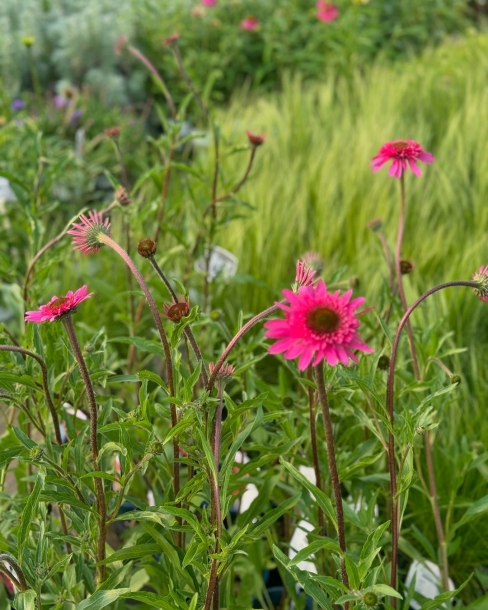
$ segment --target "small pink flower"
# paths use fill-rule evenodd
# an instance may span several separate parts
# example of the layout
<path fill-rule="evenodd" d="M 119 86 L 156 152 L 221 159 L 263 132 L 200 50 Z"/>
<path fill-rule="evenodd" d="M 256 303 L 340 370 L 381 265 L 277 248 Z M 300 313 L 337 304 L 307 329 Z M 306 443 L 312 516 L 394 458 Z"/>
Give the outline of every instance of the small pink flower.
<path fill-rule="evenodd" d="M 220 368 L 217 374 L 215 379 L 217 384 L 222 384 L 224 385 L 230 381 L 235 371 L 235 367 L 231 365 L 226 362 L 224 362 Z M 213 375 L 215 368 L 215 363 L 209 363 L 209 369 L 210 375 Z"/>
<path fill-rule="evenodd" d="M 316 270 L 302 260 L 298 260 L 296 264 L 296 274 L 295 283 L 293 286 L 293 291 L 297 293 L 301 286 L 308 286 L 313 284 L 314 278 L 316 274 Z"/>
<path fill-rule="evenodd" d="M 329 22 L 333 21 L 338 18 L 339 14 L 339 10 L 337 5 L 328 3 L 323 0 L 319 0 L 316 4 L 317 10 L 317 17 L 320 21 Z"/>
<path fill-rule="evenodd" d="M 241 21 L 240 26 L 243 29 L 251 31 L 256 29 L 259 25 L 259 21 L 256 17 L 252 16 L 247 17 Z"/>
<path fill-rule="evenodd" d="M 81 223 L 74 223 L 72 229 L 66 232 L 74 237 L 73 241 L 76 249 L 78 249 L 86 255 L 92 252 L 98 252 L 102 244 L 98 241 L 98 234 L 103 233 L 110 236 L 110 223 L 108 219 L 103 220 L 103 214 L 96 211 L 90 211 L 88 217 L 82 214 L 80 216 Z"/>
<path fill-rule="evenodd" d="M 87 287 L 85 284 L 75 292 L 69 291 L 65 297 L 61 297 L 53 296 L 51 300 L 48 304 L 40 306 L 39 310 L 35 311 L 27 311 L 25 315 L 25 321 L 40 323 L 47 321 L 53 321 L 58 320 L 76 311 L 77 305 L 86 299 L 92 296 L 93 293 L 87 294 Z"/>
<path fill-rule="evenodd" d="M 323 280 L 319 280 L 316 286 L 301 286 L 297 293 L 284 289 L 283 294 L 290 304 L 276 303 L 285 313 L 285 319 L 272 320 L 263 324 L 267 330 L 264 336 L 279 340 L 267 350 L 271 354 L 284 353 L 285 359 L 294 359 L 299 357 L 298 368 L 303 372 L 311 363 L 316 367 L 324 358 L 332 367 L 340 363 L 347 365 L 350 360 L 358 362 L 353 350 L 359 350 L 370 353 L 374 351 L 359 336 L 357 332 L 360 323 L 354 311 L 364 303 L 365 299 L 361 297 L 351 300 L 352 291 L 350 290 L 341 295 L 339 291 L 329 293 Z"/>
<path fill-rule="evenodd" d="M 201 5 L 209 7 L 214 6 L 217 4 L 217 0 L 201 0 Z"/>
<path fill-rule="evenodd" d="M 479 270 L 473 274 L 473 280 L 478 283 L 478 288 L 475 288 L 475 293 L 479 299 L 485 302 L 488 302 L 488 266 L 483 265 Z"/>
<path fill-rule="evenodd" d="M 412 140 L 398 140 L 385 143 L 381 148 L 379 152 L 373 159 L 371 163 L 374 172 L 378 171 L 384 164 L 391 160 L 393 161 L 388 173 L 391 177 L 401 178 L 403 172 L 409 167 L 416 176 L 421 176 L 421 172 L 416 163 L 418 160 L 428 164 L 432 163 L 436 159 L 432 154 L 423 150 L 421 145 Z"/>

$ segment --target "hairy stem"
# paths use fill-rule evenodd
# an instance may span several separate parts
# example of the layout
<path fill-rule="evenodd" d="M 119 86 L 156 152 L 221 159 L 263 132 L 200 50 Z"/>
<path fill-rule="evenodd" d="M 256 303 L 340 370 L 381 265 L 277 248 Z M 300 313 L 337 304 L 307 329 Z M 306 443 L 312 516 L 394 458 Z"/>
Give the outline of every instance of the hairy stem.
<path fill-rule="evenodd" d="M 335 451 L 332 426 L 328 401 L 324 380 L 323 364 L 319 363 L 315 368 L 315 376 L 317 387 L 319 400 L 322 410 L 325 435 L 326 439 L 328 460 L 332 483 L 334 492 L 338 525 L 338 535 L 339 545 L 342 552 L 341 562 L 342 582 L 349 589 L 349 582 L 345 564 L 344 555 L 346 551 L 346 545 L 344 521 L 340 483 L 335 456 Z"/>
<path fill-rule="evenodd" d="M 210 391 L 214 385 L 217 375 L 227 358 L 229 354 L 243 336 L 255 325 L 279 309 L 275 304 L 269 308 L 258 314 L 246 323 L 236 334 L 231 340 L 216 363 L 206 387 L 207 391 Z"/>
<path fill-rule="evenodd" d="M 174 387 L 173 370 L 170 345 L 162 324 L 161 318 L 158 311 L 157 306 L 141 273 L 126 251 L 116 242 L 110 237 L 101 232 L 97 235 L 97 239 L 111 248 L 123 259 L 132 272 L 144 294 L 152 314 L 162 343 L 165 355 L 167 378 L 170 396 L 174 396 Z M 173 455 L 174 461 L 173 484 L 175 497 L 179 494 L 179 448 L 177 439 L 173 437 Z M 177 425 L 177 414 L 175 404 L 170 402 L 171 425 L 173 427 Z"/>
<path fill-rule="evenodd" d="M 62 318 L 62 320 L 69 340 L 79 367 L 80 371 L 85 387 L 90 409 L 90 445 L 93 458 L 95 472 L 100 470 L 98 459 L 97 419 L 98 415 L 95 395 L 89 374 L 76 334 L 71 314 Z M 102 479 L 96 476 L 95 482 L 99 528 L 99 533 L 96 557 L 98 563 L 105 559 L 106 530 L 106 520 L 107 520 L 105 495 Z M 97 571 L 100 583 L 104 581 L 106 576 L 106 567 L 103 565 L 98 567 Z"/>
<path fill-rule="evenodd" d="M 391 511 L 392 558 L 390 586 L 396 590 L 397 586 L 397 575 L 398 545 L 399 533 L 397 488 L 395 458 L 395 447 L 393 431 L 394 427 L 394 377 L 396 360 L 401 332 L 406 325 L 412 312 L 426 299 L 431 295 L 446 288 L 458 286 L 462 286 L 477 289 L 479 284 L 474 281 L 457 280 L 441 284 L 429 290 L 419 297 L 407 310 L 401 320 L 398 327 L 394 338 L 387 381 L 386 401 L 386 405 L 390 422 L 390 429 L 388 437 L 388 459 L 390 482 L 390 491 L 392 500 Z M 391 599 L 392 607 L 396 607 L 395 597 Z"/>
<path fill-rule="evenodd" d="M 318 456 L 316 429 L 316 420 L 314 392 L 312 386 L 307 388 L 308 392 L 309 410 L 310 432 L 314 471 L 315 471 L 316 485 L 319 490 L 322 490 L 322 481 Z M 320 533 L 320 535 L 326 535 L 324 524 L 324 514 L 322 509 L 318 506 L 318 522 Z M 310 365 L 308 369 L 308 377 L 310 381 L 312 381 L 313 375 L 313 369 Z"/>

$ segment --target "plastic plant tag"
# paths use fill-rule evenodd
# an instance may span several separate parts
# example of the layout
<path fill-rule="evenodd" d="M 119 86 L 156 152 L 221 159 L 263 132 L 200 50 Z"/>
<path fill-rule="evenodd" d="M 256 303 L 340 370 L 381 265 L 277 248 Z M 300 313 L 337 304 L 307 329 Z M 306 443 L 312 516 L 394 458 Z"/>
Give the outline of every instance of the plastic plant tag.
<path fill-rule="evenodd" d="M 10 186 L 9 180 L 4 177 L 0 176 L 0 201 L 6 202 L 9 201 L 16 201 L 16 197 L 13 191 Z"/>
<path fill-rule="evenodd" d="M 297 553 L 307 547 L 309 544 L 307 533 L 314 530 L 314 526 L 304 520 L 301 520 L 297 525 L 290 542 L 289 558 L 293 559 Z M 301 570 L 307 571 L 313 573 L 317 573 L 317 569 L 311 561 L 305 560 L 298 563 L 297 567 Z"/>
<path fill-rule="evenodd" d="M 220 274 L 221 274 L 224 280 L 232 277 L 236 274 L 238 265 L 238 259 L 232 253 L 225 249 L 215 245 L 211 250 L 208 274 L 210 282 Z M 206 255 L 199 258 L 195 263 L 195 270 L 205 273 L 206 269 Z"/>
<path fill-rule="evenodd" d="M 415 586 L 415 592 L 420 594 L 425 598 L 429 600 L 433 599 L 442 592 L 442 584 L 441 571 L 439 566 L 431 561 L 427 560 L 421 563 L 415 559 L 410 567 L 404 584 L 408 587 L 412 581 L 414 576 L 416 577 Z M 412 600 L 409 604 L 413 610 L 420 610 L 421 606 L 419 602 Z M 449 578 L 449 590 L 453 591 L 455 588 L 453 581 Z M 450 608 L 447 602 L 442 608 Z"/>

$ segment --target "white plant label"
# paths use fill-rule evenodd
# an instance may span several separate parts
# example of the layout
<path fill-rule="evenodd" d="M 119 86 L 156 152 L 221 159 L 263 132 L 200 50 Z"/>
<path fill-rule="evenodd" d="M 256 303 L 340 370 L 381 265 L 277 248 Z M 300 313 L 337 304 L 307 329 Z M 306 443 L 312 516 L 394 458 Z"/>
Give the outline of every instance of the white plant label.
<path fill-rule="evenodd" d="M 422 563 L 414 560 L 409 569 L 405 583 L 408 588 L 415 574 L 416 579 L 415 586 L 415 591 L 430 601 L 442 592 L 442 580 L 440 567 L 436 564 L 428 560 Z M 421 604 L 414 600 L 411 600 L 410 605 L 413 610 L 420 610 Z M 455 588 L 453 581 L 449 578 L 449 590 L 453 591 Z M 441 607 L 449 609 L 449 601 Z"/>
<path fill-rule="evenodd" d="M 218 246 L 214 246 L 211 250 L 208 273 L 209 279 L 211 281 L 221 274 L 224 279 L 228 279 L 232 277 L 236 274 L 238 265 L 238 259 L 230 251 Z M 206 260 L 204 255 L 195 262 L 195 268 L 197 271 L 205 273 L 206 269 Z"/>

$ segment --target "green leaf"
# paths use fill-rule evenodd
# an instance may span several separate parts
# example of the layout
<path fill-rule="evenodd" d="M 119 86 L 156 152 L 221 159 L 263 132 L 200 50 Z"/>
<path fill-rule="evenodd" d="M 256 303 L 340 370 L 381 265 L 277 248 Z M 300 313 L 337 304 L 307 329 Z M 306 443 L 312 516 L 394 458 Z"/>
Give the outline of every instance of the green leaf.
<path fill-rule="evenodd" d="M 454 530 L 465 524 L 474 518 L 482 514 L 488 510 L 488 494 L 472 504 L 467 510 L 460 520 L 460 521 L 452 526 L 452 530 Z"/>
<path fill-rule="evenodd" d="M 131 591 L 129 588 L 121 588 L 123 589 L 111 590 L 99 590 L 87 599 L 75 605 L 76 610 L 98 610 L 105 607 L 119 599 Z"/>
<path fill-rule="evenodd" d="M 163 610 L 175 610 L 175 605 L 173 601 L 168 601 L 168 597 L 161 596 L 151 592 L 133 592 L 122 595 L 124 599 L 132 599 Z"/>
<path fill-rule="evenodd" d="M 104 560 L 94 565 L 103 565 L 119 561 L 144 557 L 159 553 L 161 549 L 159 545 L 154 543 L 145 543 L 143 544 L 136 545 L 129 547 L 120 549 L 115 552 Z"/>
<path fill-rule="evenodd" d="M 259 537 L 266 532 L 273 523 L 282 515 L 293 507 L 301 497 L 301 491 L 295 495 L 281 503 L 279 506 L 273 509 L 262 518 L 258 522 L 249 533 L 252 537 Z"/>
<path fill-rule="evenodd" d="M 28 437 L 22 430 L 14 425 L 12 425 L 12 429 L 15 435 L 22 444 L 23 445 L 29 450 L 35 447 L 37 447 L 37 444 Z"/>
<path fill-rule="evenodd" d="M 41 387 L 37 386 L 32 377 L 28 375 L 17 375 L 13 373 L 2 371 L 0 374 L 0 384 L 3 380 L 3 382 L 17 383 L 38 391 L 42 391 Z"/>
<path fill-rule="evenodd" d="M 375 593 L 386 596 L 393 597 L 400 599 L 403 599 L 403 596 L 391 587 L 385 584 L 375 584 L 374 586 L 363 590 L 363 593 L 371 590 Z"/>
<path fill-rule="evenodd" d="M 337 518 L 331 502 L 327 495 L 322 491 L 320 490 L 312 483 L 292 465 L 284 460 L 283 458 L 279 458 L 281 463 L 291 475 L 309 491 L 315 498 L 319 506 L 332 522 L 337 531 Z"/>
<path fill-rule="evenodd" d="M 34 590 L 30 589 L 24 592 L 16 594 L 13 603 L 13 607 L 17 610 L 36 610 L 36 594 Z"/>
<path fill-rule="evenodd" d="M 432 600 L 427 602 L 422 605 L 420 610 L 435 610 L 441 607 L 444 608 L 445 606 L 443 602 L 448 601 L 455 597 L 469 582 L 473 575 L 473 573 L 460 587 L 453 591 L 444 592 L 437 596 Z"/>
<path fill-rule="evenodd" d="M 315 583 L 311 579 L 308 573 L 297 568 L 297 567 L 289 565 L 290 561 L 288 557 L 275 545 L 273 545 L 273 553 L 278 562 L 279 562 L 284 566 L 287 571 L 291 573 L 295 580 L 301 584 L 306 593 L 310 595 L 319 605 L 323 610 L 333 610 L 333 607 L 329 599 L 323 590 Z"/>
<path fill-rule="evenodd" d="M 36 517 L 37 509 L 41 493 L 44 487 L 45 478 L 46 474 L 44 470 L 40 469 L 37 475 L 34 487 L 32 492 L 28 497 L 25 507 L 22 513 L 21 521 L 18 533 L 19 557 L 22 557 L 22 550 L 26 543 L 33 521 Z"/>

